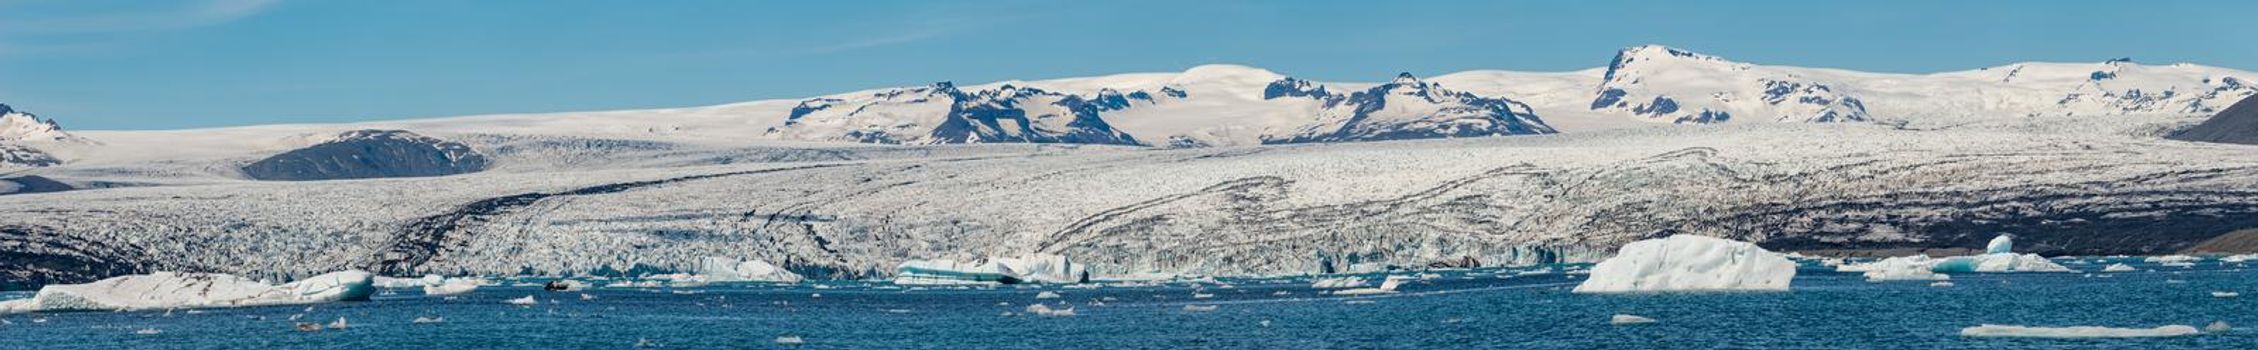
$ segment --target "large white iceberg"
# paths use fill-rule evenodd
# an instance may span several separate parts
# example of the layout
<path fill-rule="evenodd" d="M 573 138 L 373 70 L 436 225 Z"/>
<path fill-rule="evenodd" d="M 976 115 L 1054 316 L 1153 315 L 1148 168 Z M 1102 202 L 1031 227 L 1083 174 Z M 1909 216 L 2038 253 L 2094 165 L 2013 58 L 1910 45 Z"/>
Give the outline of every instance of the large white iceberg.
<path fill-rule="evenodd" d="M 1961 330 L 1960 335 L 1970 337 L 2012 337 L 2035 338 L 2126 338 L 2183 336 L 2199 334 L 2199 330 L 2192 326 L 2184 325 L 2170 325 L 2146 329 L 2085 326 L 2069 327 L 2034 327 L 1986 324 L 1974 327 L 1968 327 Z"/>
<path fill-rule="evenodd" d="M 1639 292 L 1654 291 L 1786 291 L 1796 272 L 1796 264 L 1782 255 L 1745 242 L 1693 235 L 1676 235 L 1665 238 L 1644 240 L 1624 245 L 1615 256 L 1593 266 L 1589 278 L 1573 290 L 1577 293 Z"/>
<path fill-rule="evenodd" d="M 992 258 L 969 261 L 941 260 L 909 260 L 897 267 L 894 283 L 915 285 L 936 284 L 992 283 L 1007 284 L 1030 283 L 1065 284 L 1088 282 L 1089 278 L 1086 266 L 1075 263 L 1063 256 L 1048 254 L 1034 254 L 1016 258 Z"/>
<path fill-rule="evenodd" d="M 705 282 L 761 282 L 800 283 L 804 278 L 800 275 L 761 260 L 741 260 L 719 257 L 704 257 L 695 271 L 695 278 Z"/>
<path fill-rule="evenodd" d="M 308 304 L 341 301 L 366 301 L 374 291 L 372 273 L 353 270 L 320 275 L 281 285 L 273 285 L 233 275 L 209 273 L 158 272 L 146 275 L 119 276 L 85 284 L 51 285 L 41 288 L 32 298 L 0 302 L 0 313 L 117 310 L 140 310 Z"/>
<path fill-rule="evenodd" d="M 1837 270 L 1844 272 L 1863 272 L 1863 276 L 1870 282 L 1905 281 L 1924 281 L 1947 280 L 1950 276 L 1933 272 L 1933 266 L 1939 261 L 1924 255 L 1916 255 L 1904 257 L 1895 257 L 1869 263 L 1837 266 Z"/>

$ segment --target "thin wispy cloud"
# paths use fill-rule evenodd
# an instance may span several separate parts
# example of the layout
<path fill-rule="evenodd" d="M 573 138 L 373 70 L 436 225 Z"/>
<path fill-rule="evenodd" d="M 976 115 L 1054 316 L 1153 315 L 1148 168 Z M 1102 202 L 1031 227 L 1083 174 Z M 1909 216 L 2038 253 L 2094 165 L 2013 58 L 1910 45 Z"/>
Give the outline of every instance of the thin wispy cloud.
<path fill-rule="evenodd" d="M 9 22 L 4 28 L 0 28 L 0 34 L 96 33 L 178 30 L 222 24 L 250 17 L 265 11 L 277 4 L 280 0 L 202 0 L 189 2 L 174 7 L 131 12 L 101 13 L 60 17 L 32 18 L 0 15 L 0 21 Z"/>

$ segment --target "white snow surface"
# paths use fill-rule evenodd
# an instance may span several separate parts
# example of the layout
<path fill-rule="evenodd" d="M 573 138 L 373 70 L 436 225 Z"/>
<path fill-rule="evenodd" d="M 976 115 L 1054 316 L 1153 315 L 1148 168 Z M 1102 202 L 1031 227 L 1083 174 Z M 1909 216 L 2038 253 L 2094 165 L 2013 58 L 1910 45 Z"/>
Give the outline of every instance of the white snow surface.
<path fill-rule="evenodd" d="M 1590 277 L 1573 290 L 1577 293 L 1603 293 L 1681 291 L 1786 291 L 1796 271 L 1795 263 L 1778 254 L 1749 243 L 1711 237 L 1681 234 L 1663 238 L 1644 240 L 1624 245 L 1616 255 L 1600 262 L 1592 268 Z"/>
<path fill-rule="evenodd" d="M 208 308 L 307 304 L 354 300 L 366 300 L 372 292 L 372 274 L 362 271 L 341 271 L 312 277 L 280 285 L 273 285 L 233 275 L 210 273 L 157 272 L 145 275 L 118 276 L 84 284 L 50 285 L 42 287 L 32 298 L 0 302 L 0 313 L 76 311 L 127 311 L 184 308 Z"/>
<path fill-rule="evenodd" d="M 2089 326 L 2057 327 L 2040 327 L 1986 324 L 1974 327 L 1963 328 L 1959 334 L 1966 337 L 2056 338 L 2068 339 L 2085 338 L 2133 338 L 2185 336 L 2200 334 L 2199 330 L 2192 326 L 2184 325 L 2170 325 L 2144 329 L 2138 328 L 2120 328 Z"/>

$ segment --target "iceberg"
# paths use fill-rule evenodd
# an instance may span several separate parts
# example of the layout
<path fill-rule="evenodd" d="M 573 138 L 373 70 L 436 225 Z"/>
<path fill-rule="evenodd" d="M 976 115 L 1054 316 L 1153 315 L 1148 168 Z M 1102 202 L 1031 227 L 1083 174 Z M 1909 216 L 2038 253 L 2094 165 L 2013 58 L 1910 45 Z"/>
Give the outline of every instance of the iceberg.
<path fill-rule="evenodd" d="M 1837 270 L 1844 272 L 1862 272 L 1868 282 L 1909 281 L 1928 281 L 1949 280 L 1949 275 L 1935 273 L 1932 268 L 1938 261 L 1924 255 L 1889 258 L 1869 263 L 1837 266 Z"/>
<path fill-rule="evenodd" d="M 1786 291 L 1796 272 L 1796 264 L 1783 256 L 1749 243 L 1695 235 L 1674 235 L 1666 238 L 1642 240 L 1624 245 L 1614 257 L 1607 258 L 1593 267 L 1588 278 L 1574 289 L 1574 293 L 1596 293 L 1674 291 Z"/>
<path fill-rule="evenodd" d="M 1366 285 L 1366 281 L 1362 278 L 1356 277 L 1339 277 L 1335 278 L 1324 278 L 1313 281 L 1311 287 L 1317 289 L 1330 289 L 1353 288 L 1362 287 Z"/>
<path fill-rule="evenodd" d="M 447 296 L 467 294 L 477 289 L 480 285 L 480 281 L 476 279 L 464 278 L 445 279 L 442 283 L 434 284 L 429 284 L 422 287 L 425 294 L 432 296 Z"/>
<path fill-rule="evenodd" d="M 1034 254 L 1015 258 L 992 258 L 969 261 L 939 260 L 909 260 L 897 266 L 894 283 L 909 285 L 955 284 L 1008 284 L 1031 283 L 1061 284 L 1084 283 L 1090 281 L 1086 266 L 1075 263 L 1063 256 L 1048 254 Z"/>
<path fill-rule="evenodd" d="M 2076 272 L 2049 259 L 2033 254 L 2017 254 L 2007 250 L 2013 246 L 2010 236 L 2002 235 L 1993 239 L 1987 246 L 1986 253 L 1981 255 L 1934 258 L 1922 255 L 1895 257 L 1867 263 L 1843 265 L 1836 269 L 1841 272 L 1864 272 L 1870 281 L 1889 280 L 1895 278 L 1918 279 L 1920 275 L 1918 270 L 1925 268 L 1930 273 L 1972 273 L 2041 272 Z"/>
<path fill-rule="evenodd" d="M 32 298 L 0 302 L 0 313 L 72 311 L 124 311 L 187 308 L 206 308 L 308 304 L 343 301 L 367 301 L 374 291 L 373 275 L 365 271 L 349 270 L 320 275 L 281 285 L 273 285 L 233 275 L 210 273 L 157 272 L 152 274 L 120 276 L 84 284 L 51 285 L 41 288 Z"/>
<path fill-rule="evenodd" d="M 804 280 L 802 276 L 761 260 L 741 260 L 719 257 L 706 257 L 701 260 L 692 279 L 704 282 L 757 282 L 798 283 Z"/>
<path fill-rule="evenodd" d="M 2183 255 L 2167 255 L 2163 256 L 2155 256 L 2144 258 L 2143 261 L 2153 263 L 2185 263 L 2198 261 L 2201 259 L 2195 256 Z"/>
<path fill-rule="evenodd" d="M 2101 271 L 2106 272 L 2130 272 L 2138 270 L 2124 263 L 2116 263 L 2107 266 Z"/>
<path fill-rule="evenodd" d="M 1388 276 L 1381 285 L 1375 288 L 1364 288 L 1346 289 L 1333 292 L 1332 295 L 1348 296 L 1359 295 L 1388 294 L 1395 293 L 1397 288 L 1402 284 L 1413 279 L 1411 277 L 1401 276 Z"/>
<path fill-rule="evenodd" d="M 1657 322 L 1650 318 L 1635 315 L 1623 314 L 1616 314 L 1611 317 L 1610 324 L 1615 325 L 1623 325 L 1642 324 L 1652 323 Z"/>
<path fill-rule="evenodd" d="M 1072 316 L 1077 316 L 1073 308 L 1056 309 L 1051 308 L 1043 304 L 1038 303 L 1029 305 L 1025 310 L 1028 313 L 1043 316 L 1061 317 Z"/>
<path fill-rule="evenodd" d="M 538 302 L 533 295 L 528 295 L 523 297 L 513 299 L 505 300 L 506 304 L 522 306 L 529 306 L 538 304 Z"/>
<path fill-rule="evenodd" d="M 2085 326 L 2069 327 L 2034 327 L 1986 324 L 1974 327 L 1968 327 L 1961 330 L 1961 335 L 1967 337 L 2007 337 L 2030 338 L 2120 338 L 2165 337 L 2195 335 L 2200 333 L 2195 327 L 2184 325 L 2169 325 L 2146 329 Z"/>

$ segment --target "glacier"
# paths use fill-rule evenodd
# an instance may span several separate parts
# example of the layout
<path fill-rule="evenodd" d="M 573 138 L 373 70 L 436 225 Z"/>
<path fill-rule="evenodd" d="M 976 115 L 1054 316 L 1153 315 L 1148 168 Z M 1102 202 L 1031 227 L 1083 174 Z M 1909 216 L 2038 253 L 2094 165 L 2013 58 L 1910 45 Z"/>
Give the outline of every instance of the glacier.
<path fill-rule="evenodd" d="M 1682 291 L 1786 291 L 1796 271 L 1796 264 L 1783 256 L 1749 243 L 1696 235 L 1675 235 L 1625 244 L 1617 254 L 1593 266 L 1590 277 L 1573 289 L 1574 293 L 1604 293 Z"/>
<path fill-rule="evenodd" d="M 909 285 L 932 284 L 981 284 L 985 283 L 1002 284 L 1036 283 L 1055 284 L 1088 283 L 1090 274 L 1086 266 L 1079 265 L 1064 256 L 1052 254 L 1032 254 L 1019 257 L 994 257 L 964 261 L 939 259 L 905 261 L 896 268 L 894 283 Z"/>

